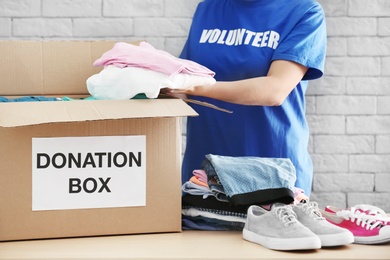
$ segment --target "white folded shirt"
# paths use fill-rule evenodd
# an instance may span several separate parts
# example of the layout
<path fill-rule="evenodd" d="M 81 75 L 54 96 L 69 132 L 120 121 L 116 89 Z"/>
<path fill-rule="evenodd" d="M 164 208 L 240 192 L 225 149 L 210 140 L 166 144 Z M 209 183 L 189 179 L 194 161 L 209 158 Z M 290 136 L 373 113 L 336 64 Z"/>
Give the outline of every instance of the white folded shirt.
<path fill-rule="evenodd" d="M 180 89 L 184 89 L 198 85 L 207 86 L 215 84 L 216 80 L 210 76 L 200 76 L 181 73 L 170 76 L 163 73 L 139 67 L 127 67 L 121 68 L 111 65 L 104 68 L 100 73 L 95 74 L 88 78 L 86 82 L 88 91 L 94 99 L 105 100 L 125 100 L 130 99 L 137 95 L 142 93 L 146 95 L 147 98 L 157 98 L 162 88 Z"/>

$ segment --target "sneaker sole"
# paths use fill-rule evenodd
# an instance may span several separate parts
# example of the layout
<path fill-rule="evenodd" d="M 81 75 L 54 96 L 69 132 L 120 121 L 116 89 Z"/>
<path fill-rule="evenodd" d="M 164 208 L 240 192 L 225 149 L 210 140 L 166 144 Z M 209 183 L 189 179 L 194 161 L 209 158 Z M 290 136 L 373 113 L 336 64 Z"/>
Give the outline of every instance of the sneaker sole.
<path fill-rule="evenodd" d="M 244 228 L 243 231 L 243 238 L 251 242 L 259 244 L 270 249 L 279 250 L 302 250 L 321 249 L 321 240 L 317 237 L 290 238 L 275 238 L 263 236 L 255 233 Z"/>
<path fill-rule="evenodd" d="M 385 243 L 390 242 L 390 237 L 386 237 L 374 236 L 369 237 L 355 236 L 355 237 L 354 243 L 357 244 L 381 244 Z"/>
<path fill-rule="evenodd" d="M 355 239 L 352 233 L 348 234 L 337 234 L 321 235 L 317 234 L 318 237 L 320 238 L 322 247 L 332 247 L 345 245 L 353 243 Z"/>

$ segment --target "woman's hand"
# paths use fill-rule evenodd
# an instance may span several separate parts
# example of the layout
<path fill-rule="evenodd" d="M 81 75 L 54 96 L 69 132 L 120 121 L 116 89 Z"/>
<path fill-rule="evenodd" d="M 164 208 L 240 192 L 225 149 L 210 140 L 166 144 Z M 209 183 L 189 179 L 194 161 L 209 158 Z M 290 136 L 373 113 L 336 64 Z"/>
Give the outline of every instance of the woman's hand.
<path fill-rule="evenodd" d="M 162 88 L 160 91 L 161 94 L 163 94 L 178 98 L 182 99 L 186 99 L 187 97 L 185 90 L 177 89 L 166 88 Z"/>
<path fill-rule="evenodd" d="M 208 86 L 199 86 L 183 89 L 169 89 L 169 95 L 187 95 L 202 96 L 216 99 L 232 103 L 244 105 L 275 106 L 280 106 L 283 102 L 303 77 L 307 71 L 307 68 L 297 63 L 283 60 L 277 60 L 272 63 L 267 76 L 234 81 L 225 82 L 217 81 L 214 85 Z"/>

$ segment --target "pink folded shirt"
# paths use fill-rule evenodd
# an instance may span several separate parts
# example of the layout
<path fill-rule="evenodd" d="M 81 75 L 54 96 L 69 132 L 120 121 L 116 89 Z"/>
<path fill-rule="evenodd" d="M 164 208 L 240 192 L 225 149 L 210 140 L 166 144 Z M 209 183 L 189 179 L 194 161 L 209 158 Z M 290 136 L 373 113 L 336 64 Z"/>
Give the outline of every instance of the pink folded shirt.
<path fill-rule="evenodd" d="M 144 41 L 142 41 L 139 45 L 135 45 L 122 42 L 117 42 L 112 49 L 106 52 L 92 64 L 95 66 L 104 66 L 113 65 L 120 68 L 129 67 L 140 67 L 160 72 L 169 75 L 169 76 L 181 73 L 200 76 L 210 77 L 214 77 L 215 73 L 209 69 L 195 62 L 189 60 L 178 58 L 165 51 L 156 49 L 150 44 Z"/>

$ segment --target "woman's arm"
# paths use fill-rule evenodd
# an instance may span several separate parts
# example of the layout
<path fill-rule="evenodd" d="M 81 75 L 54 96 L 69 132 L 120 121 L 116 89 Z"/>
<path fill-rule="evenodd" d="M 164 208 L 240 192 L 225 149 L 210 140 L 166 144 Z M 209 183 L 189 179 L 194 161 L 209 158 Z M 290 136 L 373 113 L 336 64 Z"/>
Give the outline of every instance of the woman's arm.
<path fill-rule="evenodd" d="M 283 60 L 277 60 L 272 62 L 267 76 L 247 79 L 236 81 L 220 81 L 211 86 L 198 86 L 182 90 L 179 89 L 171 91 L 171 94 L 183 94 L 201 96 L 217 99 L 237 104 L 248 105 L 271 106 L 280 106 L 286 98 L 303 77 L 307 70 L 307 67 L 294 62 Z"/>

